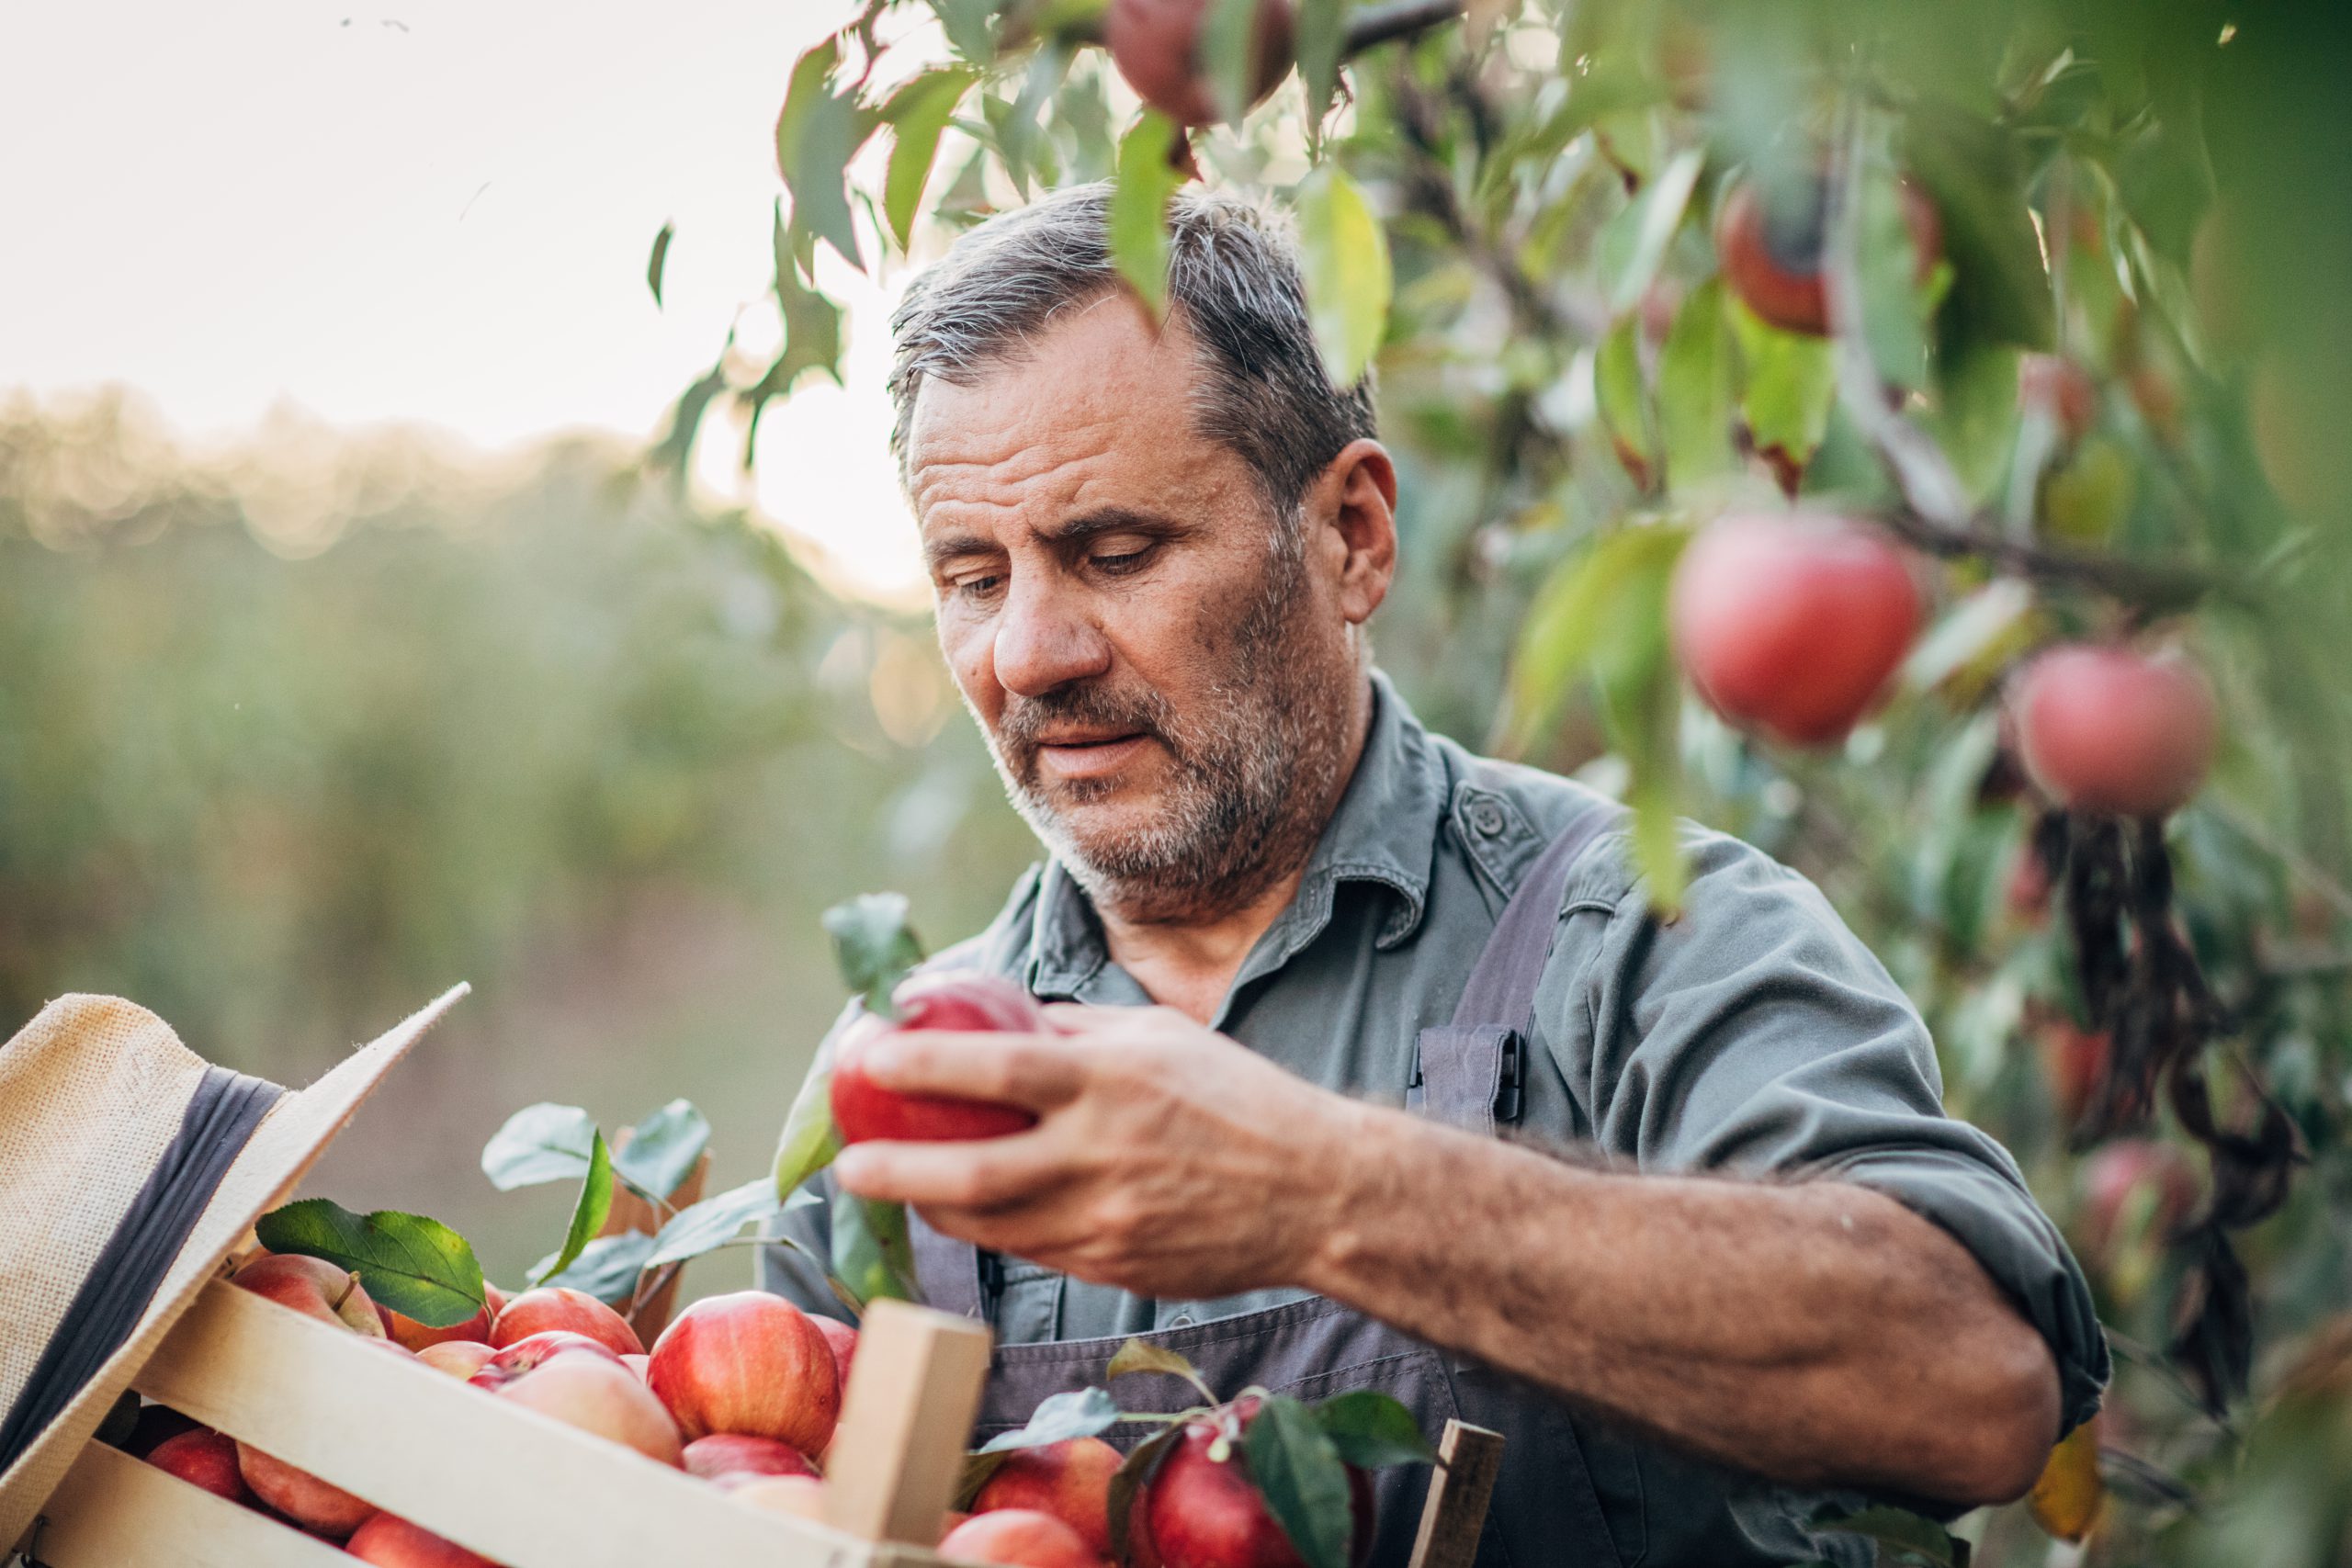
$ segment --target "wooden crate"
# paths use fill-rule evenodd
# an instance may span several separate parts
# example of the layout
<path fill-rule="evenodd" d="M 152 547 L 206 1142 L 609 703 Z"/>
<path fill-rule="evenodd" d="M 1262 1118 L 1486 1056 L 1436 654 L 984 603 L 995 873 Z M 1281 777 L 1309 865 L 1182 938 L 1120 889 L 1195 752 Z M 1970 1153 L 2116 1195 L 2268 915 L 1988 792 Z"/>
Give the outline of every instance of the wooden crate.
<path fill-rule="evenodd" d="M 822 1524 L 756 1509 L 682 1472 L 522 1407 L 216 1278 L 159 1347 L 133 1384 L 141 1393 L 512 1568 L 640 1568 L 670 1562 L 708 1568 L 882 1568 L 931 1563 L 989 1363 L 989 1333 L 967 1320 L 883 1302 L 867 1315 L 828 1469 L 829 1522 Z M 94 1441 L 44 1508 L 32 1552 L 48 1568 L 328 1568 L 353 1561 L 334 1547 Z"/>

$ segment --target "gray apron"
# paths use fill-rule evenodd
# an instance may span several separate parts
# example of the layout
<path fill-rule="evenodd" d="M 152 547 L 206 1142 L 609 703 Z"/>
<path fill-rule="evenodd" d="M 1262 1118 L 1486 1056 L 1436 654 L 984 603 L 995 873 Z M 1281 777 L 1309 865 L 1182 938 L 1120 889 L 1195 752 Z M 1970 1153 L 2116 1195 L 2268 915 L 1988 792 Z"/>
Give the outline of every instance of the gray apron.
<path fill-rule="evenodd" d="M 1275 1307 L 1133 1337 L 1182 1354 L 1222 1396 L 1255 1384 L 1312 1401 L 1353 1389 L 1379 1389 L 1406 1404 L 1432 1441 L 1451 1417 L 1500 1432 L 1508 1441 L 1476 1561 L 1480 1568 L 1622 1568 L 1566 1406 L 1527 1382 L 1422 1342 L 1327 1298 L 1312 1297 Z M 1595 808 L 1576 818 L 1526 870 L 1478 959 L 1450 1024 L 1421 1030 L 1407 1105 L 1438 1121 L 1490 1137 L 1519 1117 L 1538 982 L 1550 950 L 1570 870 L 1582 850 L 1621 818 L 1620 811 Z M 1102 1383 L 1106 1364 L 1128 1336 L 1000 1346 L 974 1430 L 978 1440 L 1022 1426 L 1044 1397 Z M 989 1321 L 990 1267 L 971 1244 L 946 1237 L 910 1216 L 920 1284 L 934 1308 Z M 1429 1476 L 1426 1467 L 1404 1465 L 1373 1472 L 1377 1517 L 1373 1568 L 1403 1568 L 1408 1558 Z M 1120 1380 L 1122 1404 L 1168 1412 L 1198 1404 L 1198 1393 L 1174 1376 L 1142 1375 Z M 1105 1437 L 1128 1449 L 1149 1432 L 1121 1427 Z"/>

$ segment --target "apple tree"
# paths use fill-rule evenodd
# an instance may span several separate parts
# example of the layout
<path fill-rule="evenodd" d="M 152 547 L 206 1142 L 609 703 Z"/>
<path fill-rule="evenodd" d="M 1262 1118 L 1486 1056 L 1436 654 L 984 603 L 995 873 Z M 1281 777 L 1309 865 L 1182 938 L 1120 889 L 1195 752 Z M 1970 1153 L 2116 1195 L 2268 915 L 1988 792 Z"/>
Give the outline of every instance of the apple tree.
<path fill-rule="evenodd" d="M 766 404 L 840 368 L 844 316 L 820 281 L 833 268 L 919 265 L 963 227 L 1059 184 L 1114 181 L 1113 250 L 1128 287 L 1162 308 L 1165 202 L 1186 180 L 1263 194 L 1295 211 L 1317 333 L 1336 378 L 1373 372 L 1403 479 L 1408 574 L 1380 628 L 1382 656 L 1440 728 L 1609 787 L 1636 807 L 1638 853 L 1661 912 L 1676 902 L 1679 814 L 1743 834 L 1819 880 L 1935 1026 L 1951 1103 L 2012 1146 L 2093 1274 L 2120 1366 L 2106 1414 L 2064 1446 L 2032 1503 L 1969 1524 L 1982 1562 L 2040 1560 L 2045 1530 L 2111 1561 L 2333 1562 L 2352 1548 L 2352 1163 L 2345 1150 L 2352 863 L 2352 683 L 2344 671 L 2352 450 L 2327 424 L 2352 380 L 2352 128 L 2345 18 L 2323 7 L 2184 0 L 1993 0 L 1969 6 L 1784 0 L 876 0 L 791 66 L 776 126 L 775 355 L 759 366 L 728 354 L 683 399 L 656 461 L 680 465 L 695 435 L 752 434 Z"/>

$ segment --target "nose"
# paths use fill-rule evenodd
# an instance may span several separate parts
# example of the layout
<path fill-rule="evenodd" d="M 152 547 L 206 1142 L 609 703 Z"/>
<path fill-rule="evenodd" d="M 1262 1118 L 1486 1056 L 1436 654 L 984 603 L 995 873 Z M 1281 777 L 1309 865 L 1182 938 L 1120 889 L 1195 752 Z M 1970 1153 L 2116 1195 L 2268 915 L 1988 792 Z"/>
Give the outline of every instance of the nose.
<path fill-rule="evenodd" d="M 996 622 L 990 651 L 997 682 L 1012 694 L 1035 698 L 1072 682 L 1105 674 L 1111 660 L 1109 642 L 1071 596 L 1048 574 L 1015 573 Z"/>

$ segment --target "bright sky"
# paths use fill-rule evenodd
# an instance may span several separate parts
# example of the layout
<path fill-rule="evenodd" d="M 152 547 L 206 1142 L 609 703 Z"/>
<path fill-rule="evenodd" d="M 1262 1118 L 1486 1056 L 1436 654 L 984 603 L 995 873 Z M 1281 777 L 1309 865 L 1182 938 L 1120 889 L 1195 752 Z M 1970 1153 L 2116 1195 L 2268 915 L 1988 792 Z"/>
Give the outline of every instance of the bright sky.
<path fill-rule="evenodd" d="M 284 401 L 336 423 L 426 422 L 492 448 L 586 425 L 641 437 L 658 429 L 670 400 L 709 364 L 737 310 L 767 286 L 774 120 L 795 55 L 853 12 L 842 0 L 93 0 L 0 8 L 0 398 L 21 387 L 43 398 L 110 381 L 133 386 L 192 436 L 233 436 Z M 852 304 L 848 391 L 810 385 L 763 419 L 759 509 L 819 545 L 842 585 L 896 598 L 919 585 L 913 537 L 886 454 L 885 319 L 895 278 L 876 288 L 842 267 L 828 279 Z M 697 471 L 732 491 L 733 434 L 715 419 Z M 665 220 L 677 225 L 660 310 L 643 281 L 650 240 Z"/>

